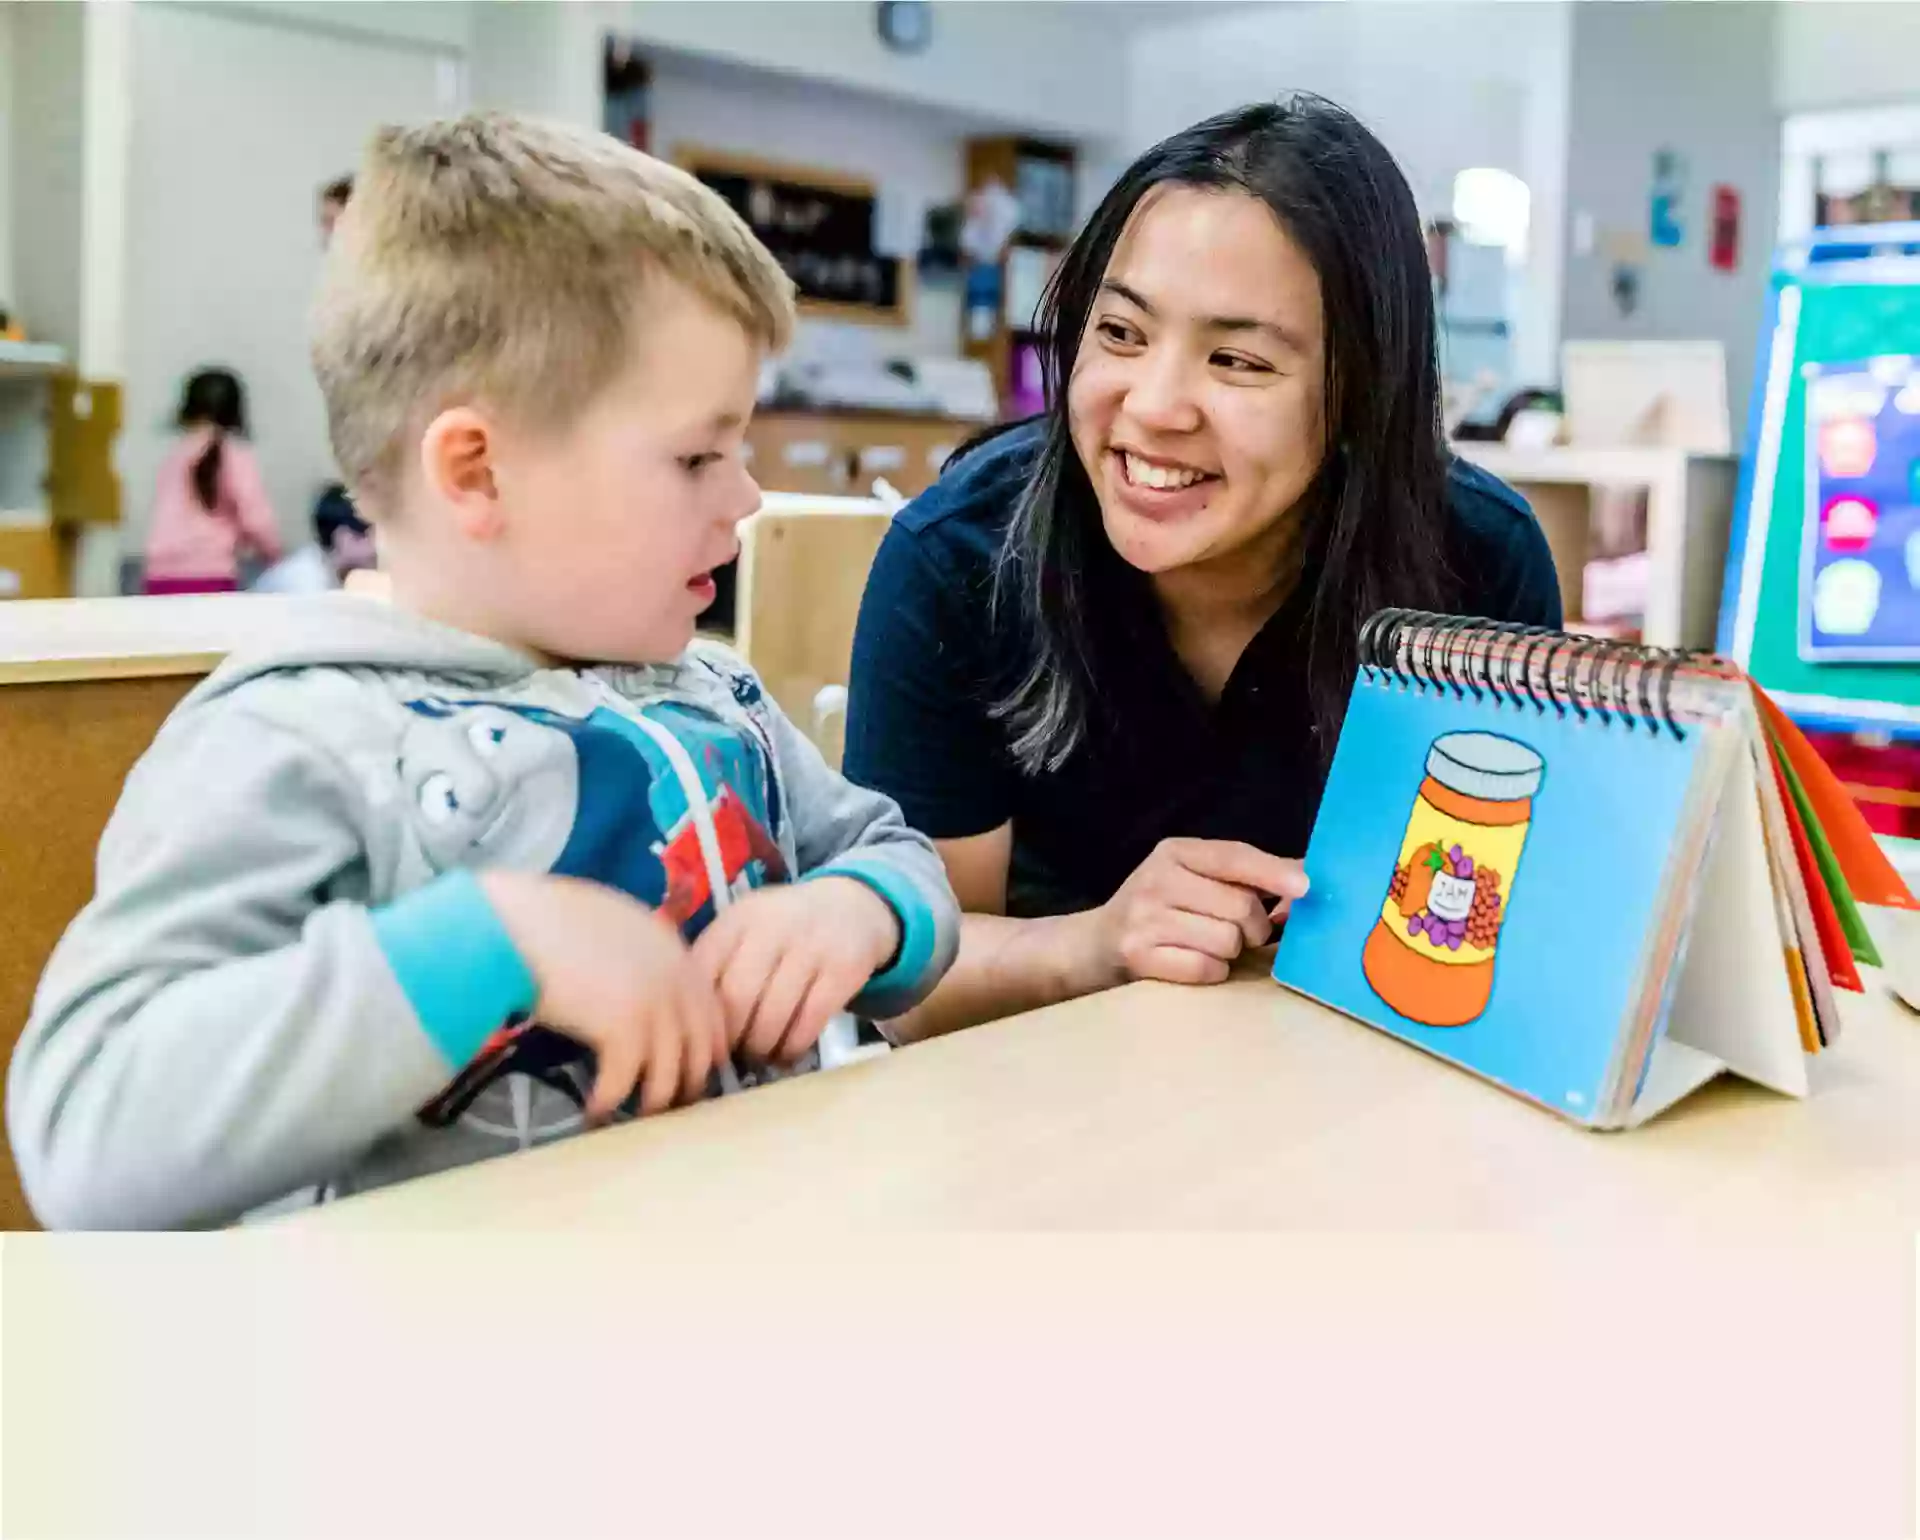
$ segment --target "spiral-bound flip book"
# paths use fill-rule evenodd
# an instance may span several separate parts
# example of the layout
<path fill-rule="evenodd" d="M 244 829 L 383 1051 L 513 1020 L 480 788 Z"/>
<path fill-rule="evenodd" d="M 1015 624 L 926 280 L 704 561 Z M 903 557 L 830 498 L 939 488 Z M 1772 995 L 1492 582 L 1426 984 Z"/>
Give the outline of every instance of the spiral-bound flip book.
<path fill-rule="evenodd" d="M 1879 964 L 1858 906 L 1918 907 L 1845 792 L 1797 730 L 1738 669 L 1722 660 L 1460 617 L 1387 610 L 1365 625 L 1361 664 L 1304 864 L 1312 887 L 1289 915 L 1273 971 L 1277 981 L 1594 1129 L 1634 1127 L 1725 1071 L 1794 1097 L 1807 1094 L 1807 1059 L 1839 1035 L 1836 991 L 1862 988 L 1858 964 Z"/>

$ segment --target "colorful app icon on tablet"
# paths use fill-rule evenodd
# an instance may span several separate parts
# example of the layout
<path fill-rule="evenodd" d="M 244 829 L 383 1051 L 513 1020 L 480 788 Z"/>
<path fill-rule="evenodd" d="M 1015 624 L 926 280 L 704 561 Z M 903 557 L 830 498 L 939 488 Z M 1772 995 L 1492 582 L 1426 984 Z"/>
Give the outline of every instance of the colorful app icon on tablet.
<path fill-rule="evenodd" d="M 1859 417 L 1846 417 L 1823 424 L 1819 436 L 1819 452 L 1823 471 L 1830 477 L 1851 478 L 1864 476 L 1872 469 L 1877 449 L 1877 436 L 1872 422 Z"/>
<path fill-rule="evenodd" d="M 1882 357 L 1804 365 L 1806 426 L 1799 640 L 1799 655 L 1811 662 L 1903 662 L 1920 660 L 1920 438 L 1920 369 L 1912 358 Z"/>
<path fill-rule="evenodd" d="M 1821 631 L 1834 636 L 1862 636 L 1870 630 L 1880 603 L 1881 579 L 1876 567 L 1865 561 L 1847 560 L 1824 567 L 1816 578 L 1813 602 L 1815 622 Z"/>
<path fill-rule="evenodd" d="M 1878 523 L 1878 511 L 1870 501 L 1844 495 L 1829 502 L 1823 513 L 1824 542 L 1828 549 L 1838 552 L 1857 552 L 1865 549 L 1870 545 Z"/>

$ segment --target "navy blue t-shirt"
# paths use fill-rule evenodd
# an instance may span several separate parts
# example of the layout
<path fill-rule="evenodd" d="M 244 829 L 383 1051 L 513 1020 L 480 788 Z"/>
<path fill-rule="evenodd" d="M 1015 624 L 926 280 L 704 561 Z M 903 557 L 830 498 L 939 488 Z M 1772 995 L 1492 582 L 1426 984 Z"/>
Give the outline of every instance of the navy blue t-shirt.
<path fill-rule="evenodd" d="M 1303 855 L 1324 785 L 1325 767 L 1313 734 L 1297 602 L 1286 603 L 1244 651 L 1217 703 L 1208 704 L 1179 664 L 1157 623 L 1143 630 L 1165 655 L 1140 659 L 1124 678 L 1105 685 L 1105 721 L 1058 771 L 1028 775 L 1010 757 L 1007 728 L 990 711 L 1027 672 L 1031 659 L 1022 621 L 1011 604 L 996 612 L 991 602 L 994 558 L 1040 442 L 1037 427 L 1009 432 L 968 455 L 897 516 L 878 553 L 864 596 L 853 655 L 845 766 L 850 779 L 893 796 L 912 825 L 936 840 L 976 835 L 1013 823 L 1008 909 L 1016 916 L 1071 912 L 1103 904 L 1163 838 L 1238 839 L 1283 857 Z M 1449 564 L 1461 585 L 1459 612 L 1548 627 L 1561 625 L 1562 601 L 1548 544 L 1523 498 L 1491 475 L 1455 460 L 1449 478 Z M 1312 592 L 1310 573 L 1296 588 L 1296 600 Z"/>

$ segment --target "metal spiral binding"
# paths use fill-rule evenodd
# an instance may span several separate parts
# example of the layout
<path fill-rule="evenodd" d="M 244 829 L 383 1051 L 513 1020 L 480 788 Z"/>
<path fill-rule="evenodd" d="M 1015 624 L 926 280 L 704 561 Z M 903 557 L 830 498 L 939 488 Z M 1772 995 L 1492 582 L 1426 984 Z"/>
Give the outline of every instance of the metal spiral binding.
<path fill-rule="evenodd" d="M 1606 727 L 1616 724 L 1629 731 L 1642 727 L 1657 736 L 1664 726 L 1677 740 L 1686 736 L 1672 709 L 1674 678 L 1683 666 L 1715 662 L 1710 654 L 1648 647 L 1517 624 L 1404 609 L 1376 611 L 1362 626 L 1357 643 L 1361 674 L 1376 681 L 1392 681 L 1419 694 L 1451 692 L 1456 699 L 1506 703 L 1544 715 L 1549 709 Z"/>

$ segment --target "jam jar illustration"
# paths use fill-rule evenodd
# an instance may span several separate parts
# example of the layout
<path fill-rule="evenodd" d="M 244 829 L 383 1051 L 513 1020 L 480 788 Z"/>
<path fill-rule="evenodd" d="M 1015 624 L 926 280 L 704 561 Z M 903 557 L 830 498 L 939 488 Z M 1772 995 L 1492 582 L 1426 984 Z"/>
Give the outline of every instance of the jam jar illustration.
<path fill-rule="evenodd" d="M 1369 984 L 1382 1001 L 1408 1020 L 1435 1027 L 1463 1026 L 1480 1016 L 1490 1000 L 1500 936 L 1545 766 L 1539 753 L 1514 739 L 1478 731 L 1448 733 L 1433 741 L 1379 917 L 1363 948 L 1362 967 Z"/>

